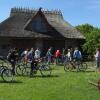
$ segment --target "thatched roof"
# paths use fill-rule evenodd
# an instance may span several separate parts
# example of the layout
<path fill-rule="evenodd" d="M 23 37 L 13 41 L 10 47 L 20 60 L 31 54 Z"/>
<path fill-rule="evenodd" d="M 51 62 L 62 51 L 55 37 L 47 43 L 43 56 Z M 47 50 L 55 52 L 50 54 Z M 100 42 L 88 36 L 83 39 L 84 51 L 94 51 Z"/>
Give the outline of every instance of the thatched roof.
<path fill-rule="evenodd" d="M 61 11 L 57 10 L 47 11 L 49 10 L 41 10 L 43 11 L 34 9 L 33 10 L 18 8 L 12 8 L 11 11 L 9 18 L 8 18 L 1 23 L 0 24 L 0 37 L 26 37 L 43 38 L 53 38 L 57 37 L 77 39 L 84 39 L 84 36 L 79 32 L 72 26 L 67 22 L 64 20 L 62 15 Z M 49 30 L 48 31 L 43 33 L 44 32 L 37 32 L 33 30 L 27 30 L 28 25 L 32 22 L 37 15 L 38 15 L 41 14 L 45 19 L 49 27 Z"/>

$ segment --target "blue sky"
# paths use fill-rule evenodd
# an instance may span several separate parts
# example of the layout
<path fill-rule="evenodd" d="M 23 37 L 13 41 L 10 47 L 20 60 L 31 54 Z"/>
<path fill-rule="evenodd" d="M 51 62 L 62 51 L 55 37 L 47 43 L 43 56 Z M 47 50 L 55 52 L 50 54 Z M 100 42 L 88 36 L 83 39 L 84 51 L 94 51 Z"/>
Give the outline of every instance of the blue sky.
<path fill-rule="evenodd" d="M 100 0 L 0 0 L 0 22 L 1 22 L 7 18 L 8 16 L 9 18 L 10 10 L 13 7 L 20 7 L 33 8 L 37 8 L 41 7 L 45 9 L 60 9 L 62 12 L 65 20 L 67 21 L 74 26 L 82 24 L 88 23 L 96 27 L 99 27 L 100 29 Z"/>

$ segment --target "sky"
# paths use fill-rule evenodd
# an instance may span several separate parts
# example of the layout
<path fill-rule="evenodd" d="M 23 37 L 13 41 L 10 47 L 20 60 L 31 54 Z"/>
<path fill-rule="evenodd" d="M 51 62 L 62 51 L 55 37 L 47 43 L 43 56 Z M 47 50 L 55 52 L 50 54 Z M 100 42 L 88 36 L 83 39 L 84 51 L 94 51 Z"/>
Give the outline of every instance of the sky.
<path fill-rule="evenodd" d="M 37 9 L 41 7 L 45 9 L 51 10 L 54 9 L 60 9 L 62 12 L 64 19 L 72 25 L 75 26 L 88 23 L 89 24 L 94 25 L 92 26 L 100 28 L 100 0 L 0 0 L 0 22 L 4 21 L 8 16 L 9 18 L 11 8 L 16 7 L 31 8 L 29 9 L 34 8 L 36 8 Z"/>

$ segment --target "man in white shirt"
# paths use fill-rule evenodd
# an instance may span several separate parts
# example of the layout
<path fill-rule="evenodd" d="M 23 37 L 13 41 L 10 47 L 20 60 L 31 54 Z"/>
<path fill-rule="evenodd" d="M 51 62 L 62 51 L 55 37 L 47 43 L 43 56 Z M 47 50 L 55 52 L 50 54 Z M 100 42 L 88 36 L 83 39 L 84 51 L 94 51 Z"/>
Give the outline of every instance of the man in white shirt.
<path fill-rule="evenodd" d="M 35 51 L 35 56 L 34 57 L 35 59 L 39 59 L 41 54 L 40 50 L 37 48 Z"/>

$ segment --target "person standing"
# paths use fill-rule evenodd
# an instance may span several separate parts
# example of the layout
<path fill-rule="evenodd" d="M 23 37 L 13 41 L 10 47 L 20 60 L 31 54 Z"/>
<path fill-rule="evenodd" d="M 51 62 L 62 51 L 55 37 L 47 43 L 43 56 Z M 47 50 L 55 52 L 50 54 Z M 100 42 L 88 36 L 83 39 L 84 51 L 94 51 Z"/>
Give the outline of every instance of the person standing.
<path fill-rule="evenodd" d="M 76 47 L 73 54 L 73 59 L 74 57 L 75 61 L 81 61 L 82 59 L 82 55 L 80 49 L 79 51 L 77 47 Z"/>
<path fill-rule="evenodd" d="M 73 52 L 74 54 L 73 48 L 70 48 L 71 59 L 73 62 Z"/>
<path fill-rule="evenodd" d="M 80 70 L 78 68 L 80 63 L 82 59 L 82 55 L 80 50 L 76 47 L 73 54 L 73 58 L 77 65 L 76 67 L 74 66 L 72 66 L 78 70 L 76 71 Z M 74 64 L 73 63 L 73 65 L 74 65 Z"/>
<path fill-rule="evenodd" d="M 67 55 L 68 61 L 71 61 L 71 50 L 69 48 L 68 51 Z"/>
<path fill-rule="evenodd" d="M 94 55 L 96 60 L 96 64 L 97 70 L 95 71 L 100 72 L 100 49 L 98 47 L 96 50 L 96 54 Z"/>
<path fill-rule="evenodd" d="M 21 53 L 21 57 L 22 61 L 26 64 L 28 60 L 28 55 L 29 49 L 28 48 Z"/>
<path fill-rule="evenodd" d="M 55 52 L 56 64 L 59 64 L 60 59 L 61 55 L 61 54 L 60 50 L 58 50 Z"/>
<path fill-rule="evenodd" d="M 62 51 L 61 60 L 62 58 L 62 62 L 63 64 L 66 58 L 65 52 L 65 48 L 63 48 Z"/>
<path fill-rule="evenodd" d="M 31 61 L 33 60 L 34 56 L 34 48 L 30 48 L 32 49 L 28 52 L 27 57 L 28 55 L 28 60 Z"/>
<path fill-rule="evenodd" d="M 47 63 L 50 64 L 51 62 L 52 57 L 51 48 L 49 48 L 46 54 L 47 59 Z"/>
<path fill-rule="evenodd" d="M 40 50 L 37 48 L 35 51 L 34 59 L 35 57 L 35 59 L 39 59 L 41 54 Z"/>

